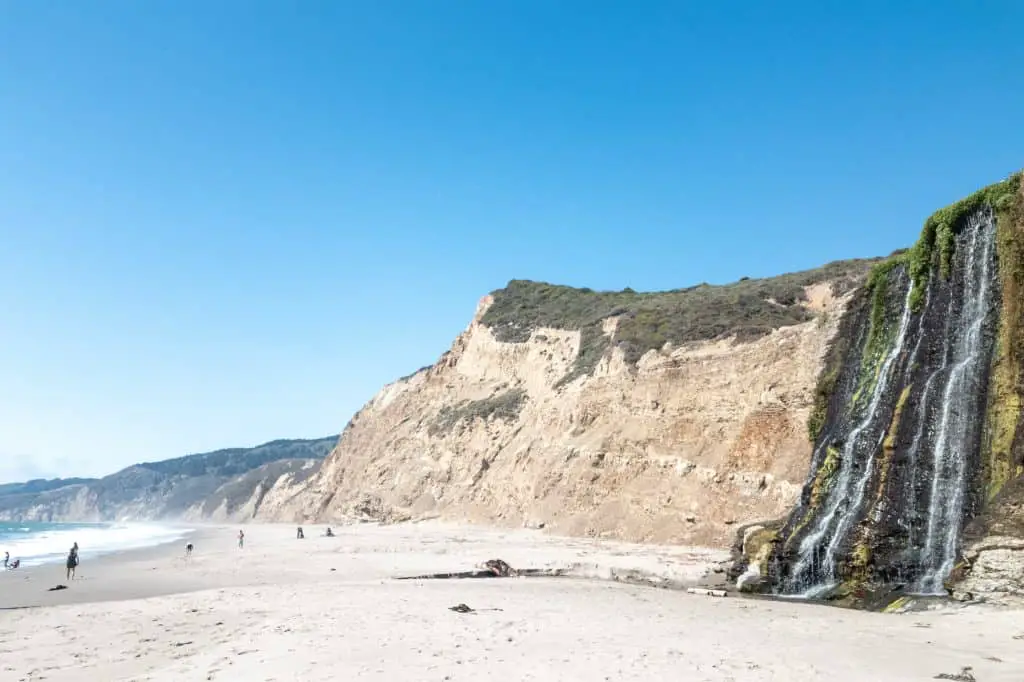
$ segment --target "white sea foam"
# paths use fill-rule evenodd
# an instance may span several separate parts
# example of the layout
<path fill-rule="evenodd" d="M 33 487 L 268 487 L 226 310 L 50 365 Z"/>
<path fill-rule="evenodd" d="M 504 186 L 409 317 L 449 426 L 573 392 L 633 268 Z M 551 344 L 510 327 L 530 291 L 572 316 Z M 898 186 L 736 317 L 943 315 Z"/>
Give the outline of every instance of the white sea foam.
<path fill-rule="evenodd" d="M 10 553 L 11 560 L 20 559 L 23 567 L 62 561 L 74 543 L 78 542 L 80 558 L 84 561 L 91 557 L 121 551 L 156 546 L 180 540 L 193 529 L 187 527 L 148 523 L 117 523 L 113 524 L 45 524 L 35 528 L 17 529 L 21 532 L 0 538 L 0 557 L 4 551 Z"/>

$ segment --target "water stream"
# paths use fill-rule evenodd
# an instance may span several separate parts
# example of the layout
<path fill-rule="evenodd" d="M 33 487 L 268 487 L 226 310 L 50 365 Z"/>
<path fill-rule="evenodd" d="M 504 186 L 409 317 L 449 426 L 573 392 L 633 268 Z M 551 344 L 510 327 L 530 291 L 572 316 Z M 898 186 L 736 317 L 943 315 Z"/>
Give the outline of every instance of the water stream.
<path fill-rule="evenodd" d="M 924 594 L 945 594 L 943 584 L 957 561 L 961 530 L 971 511 L 972 482 L 978 470 L 999 291 L 996 255 L 996 223 L 990 209 L 975 213 L 958 226 L 948 272 L 940 274 L 936 256 L 919 311 L 912 309 L 913 286 L 904 265 L 887 275 L 885 316 L 890 342 L 882 357 L 867 358 L 872 351 L 863 335 L 843 361 L 838 389 L 815 448 L 812 467 L 801 503 L 780 532 L 775 589 L 781 594 L 813 598 L 826 595 L 850 578 L 856 552 L 859 571 L 866 571 L 877 580 L 899 582 L 906 591 Z M 871 321 L 864 312 L 855 323 L 861 332 Z M 874 378 L 865 375 L 876 367 Z"/>
<path fill-rule="evenodd" d="M 872 461 L 885 434 L 885 423 L 879 424 L 879 404 L 889 388 L 896 360 L 904 348 L 911 315 L 910 302 L 912 287 L 908 284 L 895 343 L 884 358 L 864 417 L 848 435 L 843 446 L 838 477 L 829 493 L 824 512 L 817 518 L 813 529 L 801 542 L 799 559 L 794 570 L 794 580 L 807 584 L 806 596 L 813 597 L 836 585 L 836 547 L 845 536 L 862 505 Z M 806 573 L 813 568 L 813 581 L 807 581 Z M 858 456 L 867 456 L 867 464 L 859 461 Z"/>
<path fill-rule="evenodd" d="M 991 214 L 985 214 L 969 220 L 970 246 L 964 280 L 964 309 L 960 317 L 967 326 L 959 325 L 955 330 L 951 369 L 946 375 L 946 384 L 942 394 L 940 417 L 936 428 L 937 438 L 932 453 L 933 462 L 926 534 L 920 562 L 925 571 L 917 587 L 920 592 L 928 594 L 943 594 L 943 582 L 952 569 L 956 558 L 957 543 L 963 520 L 967 465 L 966 455 L 980 432 L 981 417 L 971 409 L 985 379 L 983 362 L 987 357 L 982 339 L 983 328 L 992 310 L 992 294 L 995 288 L 992 278 L 995 243 L 995 230 Z"/>

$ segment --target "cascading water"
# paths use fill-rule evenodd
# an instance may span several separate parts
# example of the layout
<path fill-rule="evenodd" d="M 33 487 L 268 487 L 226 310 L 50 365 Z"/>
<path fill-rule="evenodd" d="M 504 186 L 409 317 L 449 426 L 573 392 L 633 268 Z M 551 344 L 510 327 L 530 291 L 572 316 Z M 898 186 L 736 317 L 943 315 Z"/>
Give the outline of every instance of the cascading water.
<path fill-rule="evenodd" d="M 907 290 L 895 343 L 884 358 L 863 418 L 849 434 L 843 447 L 838 477 L 830 491 L 823 514 L 816 520 L 814 528 L 801 542 L 799 559 L 794 570 L 794 582 L 806 586 L 806 596 L 811 597 L 835 587 L 836 581 L 836 546 L 844 537 L 863 502 L 864 493 L 871 470 L 871 463 L 884 435 L 884 424 L 879 428 L 879 404 L 886 393 L 893 374 L 895 360 L 903 349 L 910 320 L 910 298 L 912 290 L 908 283 Z M 862 455 L 867 457 L 867 464 L 859 466 L 857 457 Z"/>
<path fill-rule="evenodd" d="M 844 354 L 835 393 L 815 448 L 811 472 L 800 505 L 781 528 L 769 569 L 778 594 L 824 597 L 848 580 L 871 580 L 923 594 L 944 593 L 943 584 L 955 564 L 964 519 L 971 514 L 972 490 L 986 409 L 988 374 L 1000 291 L 996 258 L 996 225 L 992 211 L 986 207 L 963 220 L 934 253 L 925 291 L 915 292 L 906 265 L 894 266 L 876 286 L 884 286 L 881 306 L 866 314 L 870 303 L 863 303 L 853 323 L 861 331 L 853 349 Z M 869 325 L 879 341 L 862 331 Z M 916 294 L 923 306 L 911 305 Z"/>
<path fill-rule="evenodd" d="M 990 211 L 978 216 L 973 216 L 968 223 L 970 242 L 964 274 L 964 308 L 961 318 L 968 326 L 956 329 L 953 343 L 952 364 L 946 376 L 936 440 L 933 450 L 933 471 L 926 532 L 921 564 L 925 570 L 918 586 L 920 592 L 933 594 L 942 593 L 943 582 L 953 568 L 957 552 L 957 543 L 961 527 L 967 485 L 966 474 L 968 467 L 966 454 L 978 436 L 980 421 L 966 402 L 978 394 L 984 381 L 987 361 L 982 335 L 992 310 L 995 239 L 995 228 Z"/>

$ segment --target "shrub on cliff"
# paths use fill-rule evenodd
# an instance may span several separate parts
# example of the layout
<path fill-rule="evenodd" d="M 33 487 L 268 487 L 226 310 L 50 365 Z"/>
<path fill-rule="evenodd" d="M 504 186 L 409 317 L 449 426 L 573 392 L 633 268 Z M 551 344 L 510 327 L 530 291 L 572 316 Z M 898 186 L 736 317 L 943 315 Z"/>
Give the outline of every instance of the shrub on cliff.
<path fill-rule="evenodd" d="M 478 418 L 485 420 L 492 418 L 507 420 L 514 420 L 518 415 L 526 399 L 526 392 L 522 389 L 517 388 L 508 390 L 485 399 L 472 401 L 464 401 L 455 406 L 444 406 L 427 429 L 431 436 L 448 433 L 454 426 L 463 421 L 470 422 Z"/>
<path fill-rule="evenodd" d="M 801 303 L 806 300 L 805 287 L 825 281 L 832 281 L 836 295 L 844 293 L 860 283 L 876 258 L 833 262 L 821 268 L 764 279 L 744 279 L 728 285 L 702 284 L 688 288 L 652 293 L 637 293 L 631 289 L 615 292 L 603 292 L 524 280 L 513 280 L 504 288 L 493 292 L 494 301 L 481 320 L 500 341 L 515 343 L 527 341 L 534 330 L 545 327 L 581 331 L 581 347 L 573 368 L 560 382 L 565 383 L 592 371 L 612 343 L 621 348 L 628 363 L 635 364 L 644 353 L 668 343 L 677 344 L 735 336 L 740 341 L 750 341 L 768 334 L 774 329 L 807 321 L 813 316 Z M 620 318 L 613 340 L 603 333 L 602 322 L 611 317 Z"/>

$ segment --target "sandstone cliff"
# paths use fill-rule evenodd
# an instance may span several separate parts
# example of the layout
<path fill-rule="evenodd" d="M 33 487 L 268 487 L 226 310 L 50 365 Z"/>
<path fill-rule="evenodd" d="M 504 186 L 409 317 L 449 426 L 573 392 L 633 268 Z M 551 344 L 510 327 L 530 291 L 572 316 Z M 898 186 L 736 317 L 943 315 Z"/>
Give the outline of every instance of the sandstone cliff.
<path fill-rule="evenodd" d="M 724 287 L 703 286 L 660 294 L 600 293 L 519 281 L 482 299 L 472 322 L 435 365 L 387 386 L 353 418 L 318 474 L 304 485 L 279 487 L 260 509 L 261 517 L 279 520 L 338 520 L 355 516 L 384 520 L 432 517 L 509 525 L 542 525 L 555 532 L 643 541 L 729 545 L 739 523 L 782 516 L 795 504 L 808 469 L 810 450 L 807 424 L 824 355 L 853 289 L 871 263 L 853 261 L 773 280 L 746 280 Z"/>

